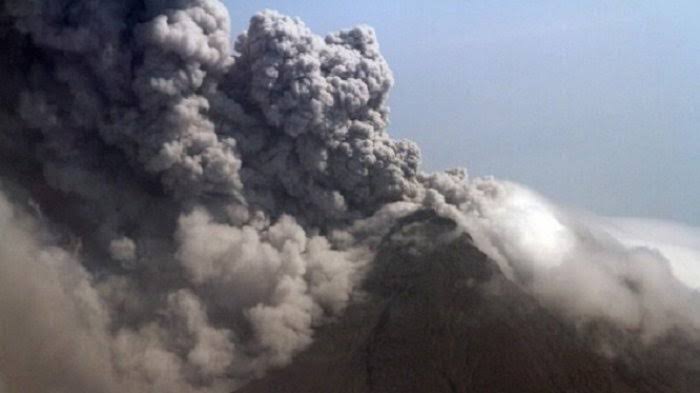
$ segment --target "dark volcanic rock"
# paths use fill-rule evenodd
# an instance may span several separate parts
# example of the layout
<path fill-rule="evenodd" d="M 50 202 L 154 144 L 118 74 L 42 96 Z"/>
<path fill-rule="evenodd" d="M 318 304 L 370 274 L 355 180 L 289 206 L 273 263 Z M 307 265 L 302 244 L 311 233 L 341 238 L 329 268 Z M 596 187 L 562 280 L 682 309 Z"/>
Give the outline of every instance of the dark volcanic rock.
<path fill-rule="evenodd" d="M 504 277 L 496 265 L 475 247 L 467 235 L 454 235 L 454 223 L 425 212 L 420 212 L 404 220 L 385 238 L 364 286 L 368 298 L 351 306 L 342 318 L 320 330 L 313 345 L 286 368 L 275 371 L 241 389 L 243 393 L 358 392 L 461 392 L 516 393 L 576 392 L 581 393 L 630 392 L 647 393 L 700 391 L 699 367 L 692 371 L 689 365 L 700 358 L 700 353 L 679 343 L 663 344 L 669 354 L 656 356 L 654 348 L 639 348 L 634 339 L 630 340 L 628 354 L 607 358 L 594 349 L 595 335 L 578 331 L 541 305 L 530 295 Z M 687 359 L 681 363 L 675 360 L 680 350 Z M 615 330 L 604 327 L 597 331 Z"/>

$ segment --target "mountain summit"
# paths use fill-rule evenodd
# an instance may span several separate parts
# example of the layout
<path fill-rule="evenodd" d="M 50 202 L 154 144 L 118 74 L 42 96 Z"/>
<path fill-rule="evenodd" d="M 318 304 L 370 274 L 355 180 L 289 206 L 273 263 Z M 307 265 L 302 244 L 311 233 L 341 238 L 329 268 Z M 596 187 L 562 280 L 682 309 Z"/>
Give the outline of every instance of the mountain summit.
<path fill-rule="evenodd" d="M 504 276 L 494 262 L 476 248 L 468 235 L 455 233 L 455 224 L 430 212 L 422 211 L 404 219 L 385 238 L 364 284 L 365 296 L 350 307 L 339 320 L 319 329 L 316 341 L 290 365 L 251 383 L 240 391 L 244 393 L 291 392 L 462 392 L 521 393 L 533 392 L 622 393 L 696 392 L 700 382 L 700 350 L 670 339 L 647 347 L 627 332 L 618 331 L 602 323 L 595 326 L 574 326 L 538 303 L 536 299 Z"/>

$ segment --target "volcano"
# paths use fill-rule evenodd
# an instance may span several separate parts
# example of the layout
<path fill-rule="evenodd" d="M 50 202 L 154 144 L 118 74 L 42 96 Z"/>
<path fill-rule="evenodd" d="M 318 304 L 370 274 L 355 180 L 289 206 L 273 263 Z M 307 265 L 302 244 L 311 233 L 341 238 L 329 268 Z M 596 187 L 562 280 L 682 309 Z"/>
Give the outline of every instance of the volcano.
<path fill-rule="evenodd" d="M 355 302 L 340 319 L 318 330 L 317 340 L 288 367 L 273 371 L 239 391 L 246 393 L 292 392 L 457 392 L 521 393 L 528 392 L 626 393 L 695 392 L 700 384 L 700 348 L 673 336 L 653 345 L 644 344 L 632 334 L 602 323 L 574 324 L 541 305 L 532 295 L 506 278 L 495 263 L 475 247 L 469 234 L 455 232 L 455 223 L 427 211 L 421 211 L 401 220 L 383 240 L 371 270 L 364 283 L 364 296 Z"/>
<path fill-rule="evenodd" d="M 4 76 L 0 97 L 0 393 L 58 393 L 397 392 L 697 392 L 700 381 L 700 285 L 684 257 L 678 259 L 672 244 L 653 245 L 606 229 L 602 222 L 561 208 L 523 186 L 490 177 L 472 177 L 464 169 L 424 172 L 418 144 L 390 136 L 389 95 L 395 80 L 372 27 L 362 25 L 319 36 L 298 19 L 270 10 L 258 12 L 234 40 L 227 5 L 219 0 L 0 0 L 0 75 Z"/>

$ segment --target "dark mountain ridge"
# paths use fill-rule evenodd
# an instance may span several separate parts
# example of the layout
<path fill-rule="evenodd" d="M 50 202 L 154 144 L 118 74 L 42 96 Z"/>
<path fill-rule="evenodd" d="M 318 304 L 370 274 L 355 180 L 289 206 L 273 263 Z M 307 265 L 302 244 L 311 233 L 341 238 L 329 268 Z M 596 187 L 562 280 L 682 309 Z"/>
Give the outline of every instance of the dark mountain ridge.
<path fill-rule="evenodd" d="M 419 212 L 401 221 L 382 243 L 373 266 L 364 283 L 365 299 L 352 305 L 338 321 L 320 329 L 312 346 L 296 357 L 292 364 L 251 383 L 240 391 L 245 393 L 286 392 L 463 392 L 518 393 L 531 392 L 624 393 L 697 392 L 700 385 L 700 350 L 679 337 L 670 337 L 650 346 L 642 345 L 639 339 L 602 322 L 577 327 L 543 306 L 532 296 L 504 276 L 494 262 L 476 248 L 468 235 L 456 233 L 452 222 L 428 212 Z M 601 342 L 607 345 L 607 356 L 600 349 Z"/>

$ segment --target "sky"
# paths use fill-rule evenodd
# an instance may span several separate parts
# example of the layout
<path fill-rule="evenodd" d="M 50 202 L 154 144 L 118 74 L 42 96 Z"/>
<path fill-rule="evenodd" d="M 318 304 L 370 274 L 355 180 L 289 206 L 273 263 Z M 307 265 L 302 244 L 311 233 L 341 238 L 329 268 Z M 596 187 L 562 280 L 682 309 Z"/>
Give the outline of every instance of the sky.
<path fill-rule="evenodd" d="M 606 215 L 658 218 L 700 225 L 700 77 L 700 2 L 694 1 L 419 1 L 355 0 L 350 2 L 305 0 L 226 0 L 235 34 L 244 30 L 252 14 L 267 7 L 302 19 L 315 33 L 324 34 L 363 23 L 375 28 L 381 48 L 397 79 L 391 97 L 391 136 L 415 140 L 422 149 L 424 170 L 466 167 L 471 175 L 490 175 L 526 184 L 561 204 Z"/>

